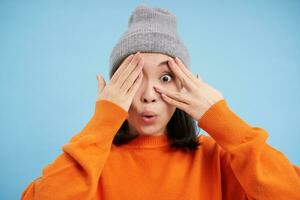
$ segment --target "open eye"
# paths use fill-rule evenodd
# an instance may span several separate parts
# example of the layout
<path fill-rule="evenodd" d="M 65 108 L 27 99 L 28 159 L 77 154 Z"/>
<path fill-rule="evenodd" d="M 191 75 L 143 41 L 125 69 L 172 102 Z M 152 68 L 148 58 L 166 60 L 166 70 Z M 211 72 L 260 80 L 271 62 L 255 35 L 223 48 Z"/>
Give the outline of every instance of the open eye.
<path fill-rule="evenodd" d="M 166 80 L 168 81 L 163 81 L 166 82 L 170 82 L 172 80 L 173 76 L 170 74 L 164 74 L 161 78 L 161 79 Z M 168 76 L 170 80 L 171 79 L 170 81 L 167 80 L 168 78 Z"/>

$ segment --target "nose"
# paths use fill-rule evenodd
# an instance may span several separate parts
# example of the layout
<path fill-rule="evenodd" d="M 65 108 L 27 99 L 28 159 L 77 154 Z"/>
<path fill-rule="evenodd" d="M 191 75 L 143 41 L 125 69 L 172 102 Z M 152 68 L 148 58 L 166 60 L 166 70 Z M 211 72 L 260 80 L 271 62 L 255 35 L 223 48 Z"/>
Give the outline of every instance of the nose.
<path fill-rule="evenodd" d="M 142 102 L 147 103 L 156 102 L 157 100 L 160 96 L 158 92 L 154 89 L 154 84 L 150 82 L 146 82 L 148 81 L 144 82 L 143 86 L 142 87 L 141 98 Z"/>
<path fill-rule="evenodd" d="M 154 99 L 150 99 L 144 98 L 143 102 L 145 103 L 152 102 L 156 102 L 156 100 Z"/>
<path fill-rule="evenodd" d="M 158 93 L 154 90 L 154 88 L 151 89 L 150 87 L 149 89 L 147 89 L 143 92 L 142 99 L 144 103 L 156 102 L 158 97 L 157 94 L 154 93 Z"/>

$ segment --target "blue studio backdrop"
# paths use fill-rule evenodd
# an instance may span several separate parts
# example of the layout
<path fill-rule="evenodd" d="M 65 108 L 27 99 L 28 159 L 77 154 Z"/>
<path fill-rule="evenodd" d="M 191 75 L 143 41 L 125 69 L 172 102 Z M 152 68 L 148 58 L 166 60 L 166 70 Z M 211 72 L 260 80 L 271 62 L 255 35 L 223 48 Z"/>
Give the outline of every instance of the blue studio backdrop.
<path fill-rule="evenodd" d="M 110 52 L 121 35 L 126 29 L 129 16 L 135 7 L 142 3 L 167 9 L 177 16 L 179 33 L 191 54 L 191 70 L 194 74 L 199 73 L 206 82 L 221 91 L 232 110 L 244 120 L 253 126 L 264 128 L 269 134 L 268 143 L 278 150 L 284 153 L 293 164 L 300 166 L 300 134 L 299 130 L 300 108 L 300 1 L 294 1 L 209 1 L 67 1 L 11 1 L 0 1 L 0 89 L 1 93 L 0 104 L 1 136 L 0 145 L 1 167 L 0 174 L 1 180 L 0 199 L 20 199 L 21 193 L 30 182 L 41 175 L 43 168 L 63 152 L 61 148 L 74 135 L 82 129 L 93 113 L 97 90 L 96 74 L 100 73 L 108 82 L 108 68 Z"/>

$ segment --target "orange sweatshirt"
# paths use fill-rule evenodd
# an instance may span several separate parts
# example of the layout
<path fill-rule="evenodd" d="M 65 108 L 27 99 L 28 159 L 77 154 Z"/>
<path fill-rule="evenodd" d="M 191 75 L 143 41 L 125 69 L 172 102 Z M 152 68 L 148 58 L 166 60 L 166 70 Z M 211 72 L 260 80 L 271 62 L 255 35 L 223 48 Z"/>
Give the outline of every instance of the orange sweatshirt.
<path fill-rule="evenodd" d="M 197 138 L 203 143 L 196 152 L 188 154 L 181 151 L 169 150 L 167 136 L 140 136 L 129 143 L 119 147 L 112 144 L 113 138 L 129 114 L 116 104 L 107 100 L 102 100 L 95 103 L 95 112 L 85 127 L 66 144 L 62 147 L 63 153 L 43 169 L 42 176 L 36 179 L 26 187 L 22 194 L 22 200 L 97 200 L 101 199 L 116 200 L 133 200 L 137 199 L 148 200 L 205 200 L 210 199 L 214 200 L 225 199 L 231 200 L 250 199 L 271 199 L 300 200 L 300 168 L 292 164 L 286 156 L 266 143 L 269 134 L 263 129 L 250 126 L 229 109 L 226 100 L 221 100 L 212 106 L 198 121 L 198 126 L 206 131 L 210 136 L 201 135 Z"/>

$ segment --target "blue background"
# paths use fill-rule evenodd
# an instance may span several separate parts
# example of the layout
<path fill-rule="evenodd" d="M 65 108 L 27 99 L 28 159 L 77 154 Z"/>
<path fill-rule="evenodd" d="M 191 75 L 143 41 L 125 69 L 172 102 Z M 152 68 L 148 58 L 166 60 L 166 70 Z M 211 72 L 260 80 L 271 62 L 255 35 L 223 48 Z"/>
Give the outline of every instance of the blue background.
<path fill-rule="evenodd" d="M 179 34 L 189 50 L 191 57 L 191 70 L 194 74 L 199 73 L 205 81 L 222 92 L 232 110 L 252 126 L 264 128 L 269 134 L 268 143 L 285 154 L 293 164 L 300 166 L 299 147 L 300 92 L 300 5 L 299 1 L 209 1 L 119 1 L 60 1 L 0 1 L 0 47 L 1 131 L 0 150 L 1 162 L 1 184 L 0 199 L 19 199 L 26 186 L 41 174 L 43 167 L 50 163 L 62 152 L 61 148 L 70 138 L 81 130 L 93 113 L 97 89 L 96 73 L 100 73 L 108 81 L 108 68 L 110 52 L 121 35 L 126 29 L 129 16 L 135 7 L 141 3 L 168 9 L 177 16 Z"/>

